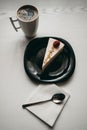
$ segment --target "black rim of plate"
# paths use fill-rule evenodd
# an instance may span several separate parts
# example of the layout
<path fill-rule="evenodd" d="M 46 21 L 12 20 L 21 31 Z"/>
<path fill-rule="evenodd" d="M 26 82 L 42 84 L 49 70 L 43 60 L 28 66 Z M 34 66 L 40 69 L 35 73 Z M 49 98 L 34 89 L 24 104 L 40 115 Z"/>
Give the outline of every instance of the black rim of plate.
<path fill-rule="evenodd" d="M 76 59 L 75 60 L 75 55 L 73 49 L 69 43 L 65 40 L 61 38 L 55 37 L 38 37 L 40 38 L 36 38 L 30 41 L 25 50 L 24 57 L 24 67 L 27 74 L 33 81 L 37 81 L 47 83 L 55 83 L 62 82 L 66 80 L 71 77 L 71 76 L 73 73 L 75 69 Z M 39 77 L 41 76 L 37 74 L 42 70 L 40 70 L 40 66 L 39 68 L 37 63 L 36 65 L 36 59 L 39 59 L 35 56 L 37 55 L 36 52 L 39 52 L 37 51 L 43 48 L 46 48 L 47 43 L 49 38 L 53 38 L 58 40 L 62 42 L 62 44 L 63 42 L 65 46 L 64 47 L 63 54 L 61 54 L 59 59 L 61 59 L 61 55 L 63 55 L 62 57 L 66 59 L 67 60 L 63 61 L 64 66 L 61 65 L 60 69 L 60 73 L 58 72 L 55 73 L 57 74 L 53 74 L 53 72 L 49 72 L 43 77 Z M 52 66 L 51 69 L 53 68 Z M 38 45 L 39 43 L 39 47 Z M 59 71 L 59 68 L 58 69 Z"/>

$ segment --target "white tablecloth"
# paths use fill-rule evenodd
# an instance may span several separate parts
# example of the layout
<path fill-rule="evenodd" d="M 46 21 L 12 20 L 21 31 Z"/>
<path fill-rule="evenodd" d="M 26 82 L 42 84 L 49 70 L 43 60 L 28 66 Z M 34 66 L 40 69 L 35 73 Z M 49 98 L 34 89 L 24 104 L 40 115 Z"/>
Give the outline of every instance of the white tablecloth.
<path fill-rule="evenodd" d="M 17 129 L 24 130 L 34 130 L 38 129 L 39 130 L 50 129 L 50 128 L 38 119 L 34 117 L 31 113 L 27 113 L 29 112 L 23 110 L 21 106 L 25 101 L 28 96 L 32 93 L 38 85 L 38 83 L 33 82 L 27 75 L 25 72 L 23 64 L 23 58 L 25 49 L 29 41 L 24 35 L 22 31 L 16 32 L 15 31 L 12 26 L 9 20 L 9 16 L 16 17 L 16 11 L 21 5 L 26 4 L 32 4 L 38 7 L 39 11 L 40 18 L 38 31 L 36 37 L 45 36 L 55 36 L 63 38 L 69 42 L 73 48 L 75 52 L 76 58 L 76 67 L 75 71 L 73 75 L 66 83 L 57 84 L 61 87 L 71 95 L 71 97 L 67 103 L 62 113 L 53 129 L 56 130 L 73 130 L 71 129 L 78 130 L 86 130 L 87 128 L 87 105 L 86 101 L 87 97 L 87 87 L 86 83 L 87 79 L 87 43 L 87 1 L 83 0 L 79 0 L 73 1 L 65 0 L 63 3 L 63 0 L 59 1 L 56 0 L 52 1 L 53 0 L 45 1 L 34 0 L 26 1 L 16 1 L 18 0 L 13 1 L 9 0 L 8 1 L 2 0 L 4 1 L 0 1 L 0 130 L 19 130 Z"/>

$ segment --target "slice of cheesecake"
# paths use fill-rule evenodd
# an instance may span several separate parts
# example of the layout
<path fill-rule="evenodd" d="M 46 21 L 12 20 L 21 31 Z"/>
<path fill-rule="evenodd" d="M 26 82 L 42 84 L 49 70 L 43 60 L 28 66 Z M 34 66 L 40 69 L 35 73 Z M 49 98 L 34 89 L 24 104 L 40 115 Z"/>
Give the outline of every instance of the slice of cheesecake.
<path fill-rule="evenodd" d="M 49 38 L 46 50 L 45 54 L 42 65 L 42 70 L 44 70 L 54 59 L 54 58 L 60 54 L 64 47 L 64 44 L 61 42 L 55 39 L 51 38 Z"/>

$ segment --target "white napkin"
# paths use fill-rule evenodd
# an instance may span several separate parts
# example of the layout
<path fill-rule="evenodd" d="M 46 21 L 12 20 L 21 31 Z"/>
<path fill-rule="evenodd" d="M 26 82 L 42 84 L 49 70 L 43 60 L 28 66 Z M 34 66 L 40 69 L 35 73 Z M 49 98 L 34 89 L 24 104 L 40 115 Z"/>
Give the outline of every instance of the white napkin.
<path fill-rule="evenodd" d="M 65 94 L 65 98 L 62 104 L 56 104 L 51 101 L 46 102 L 44 103 L 38 104 L 31 106 L 26 107 L 26 109 L 33 113 L 37 117 L 43 121 L 50 126 L 53 127 L 54 124 L 57 118 L 60 114 L 62 110 L 63 109 L 65 104 L 70 96 L 70 95 L 61 89 L 56 85 L 55 84 L 52 84 L 48 85 L 39 85 L 37 89 L 36 87 L 36 89 L 31 95 L 28 99 L 26 103 L 31 103 L 35 102 L 42 101 L 49 99 L 51 99 L 52 96 L 56 93 L 60 93 L 60 92 Z"/>

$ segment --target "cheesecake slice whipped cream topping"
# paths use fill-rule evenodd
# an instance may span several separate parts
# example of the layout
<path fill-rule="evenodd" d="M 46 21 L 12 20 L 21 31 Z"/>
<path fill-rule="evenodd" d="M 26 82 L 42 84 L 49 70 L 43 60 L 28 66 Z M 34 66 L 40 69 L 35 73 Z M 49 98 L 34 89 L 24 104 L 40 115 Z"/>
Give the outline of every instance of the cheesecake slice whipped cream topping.
<path fill-rule="evenodd" d="M 42 70 L 44 70 L 55 58 L 57 56 L 60 54 L 64 47 L 64 44 L 61 42 L 55 39 L 51 38 L 49 38 L 46 50 L 45 54 L 42 65 Z"/>

